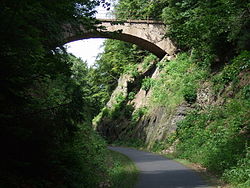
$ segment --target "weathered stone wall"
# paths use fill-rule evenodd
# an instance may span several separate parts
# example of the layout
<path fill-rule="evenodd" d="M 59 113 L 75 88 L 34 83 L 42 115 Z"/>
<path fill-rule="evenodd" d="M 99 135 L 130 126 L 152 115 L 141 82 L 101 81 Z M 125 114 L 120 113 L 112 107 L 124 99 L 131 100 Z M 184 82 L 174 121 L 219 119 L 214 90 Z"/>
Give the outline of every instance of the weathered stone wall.
<path fill-rule="evenodd" d="M 165 37 L 165 34 L 167 29 L 165 25 L 161 22 L 153 21 L 131 20 L 119 23 L 115 20 L 100 20 L 101 24 L 96 26 L 102 26 L 98 29 L 86 30 L 82 24 L 77 28 L 75 28 L 69 24 L 64 26 L 65 32 L 64 34 L 65 42 L 66 43 L 78 40 L 86 39 L 91 38 L 108 38 L 115 39 L 135 44 L 146 50 L 147 50 L 156 55 L 157 57 L 162 58 L 167 54 L 171 56 L 175 54 L 176 50 L 177 50 L 174 44 L 170 39 Z"/>
<path fill-rule="evenodd" d="M 165 38 L 164 36 L 166 32 L 166 27 L 163 23 L 142 21 L 138 20 L 140 21 L 129 21 L 125 22 L 122 24 L 112 24 L 112 22 L 102 22 L 102 26 L 106 27 L 107 31 L 112 32 L 121 31 L 122 34 L 126 34 L 128 35 L 135 36 L 138 38 L 140 38 L 150 42 L 154 44 L 164 51 L 170 55 L 174 54 L 176 50 L 176 48 L 172 42 L 169 38 Z"/>

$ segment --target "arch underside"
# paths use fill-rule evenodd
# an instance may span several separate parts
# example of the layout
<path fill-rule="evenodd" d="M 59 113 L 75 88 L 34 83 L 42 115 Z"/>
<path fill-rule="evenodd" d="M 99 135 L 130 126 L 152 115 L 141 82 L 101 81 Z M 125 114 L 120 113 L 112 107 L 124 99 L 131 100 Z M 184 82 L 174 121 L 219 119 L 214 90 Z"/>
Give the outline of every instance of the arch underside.
<path fill-rule="evenodd" d="M 159 58 L 162 59 L 166 54 L 166 52 L 155 44 L 148 41 L 144 39 L 131 35 L 123 33 L 115 32 L 94 32 L 96 33 L 90 32 L 92 33 L 85 33 L 81 35 L 79 35 L 73 36 L 67 39 L 67 43 L 70 42 L 71 42 L 84 39 L 97 38 L 106 38 L 119 40 L 127 42 L 138 45 L 139 46 L 143 49 L 144 49 L 154 54 Z"/>

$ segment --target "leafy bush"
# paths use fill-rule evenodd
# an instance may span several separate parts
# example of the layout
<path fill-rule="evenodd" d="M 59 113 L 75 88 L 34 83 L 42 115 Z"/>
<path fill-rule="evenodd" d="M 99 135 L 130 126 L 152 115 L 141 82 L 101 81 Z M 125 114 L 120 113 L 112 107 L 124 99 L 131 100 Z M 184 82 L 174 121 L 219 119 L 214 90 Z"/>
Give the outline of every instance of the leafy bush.
<path fill-rule="evenodd" d="M 190 103 L 195 102 L 196 98 L 196 91 L 199 85 L 199 83 L 207 77 L 207 71 L 204 69 L 202 69 L 195 64 L 188 55 L 189 54 L 179 54 L 175 60 L 165 63 L 161 63 L 161 71 L 160 78 L 154 80 L 154 84 L 152 88 L 153 94 L 151 98 L 153 105 L 160 105 L 166 106 L 170 110 L 182 103 L 185 100 Z"/>
<path fill-rule="evenodd" d="M 135 77 L 139 76 L 139 73 L 137 65 L 138 66 L 137 64 L 130 64 L 124 67 L 124 73 L 127 74 L 132 75 L 135 79 Z"/>
<path fill-rule="evenodd" d="M 128 100 L 133 100 L 135 97 L 136 93 L 134 92 L 130 92 L 128 95 Z"/>
<path fill-rule="evenodd" d="M 147 91 L 152 87 L 154 83 L 154 79 L 147 77 L 143 79 L 142 82 L 142 87 L 141 87 L 143 90 Z"/>
<path fill-rule="evenodd" d="M 179 125 L 177 131 L 177 138 L 179 141 L 176 152 L 179 157 L 186 158 L 194 162 L 199 163 L 211 170 L 225 176 L 226 178 L 230 176 L 232 182 L 243 183 L 247 180 L 245 175 L 243 175 L 248 170 L 247 163 L 249 154 L 247 154 L 248 150 L 248 143 L 249 121 L 249 112 L 250 102 L 239 96 L 238 98 L 232 100 L 222 107 L 212 107 L 207 111 L 203 112 L 199 111 L 195 111 L 189 114 Z M 234 180 L 233 175 L 234 171 L 243 172 L 241 182 L 236 182 L 239 180 Z M 236 170 L 229 170 L 234 169 Z"/>
<path fill-rule="evenodd" d="M 185 100 L 186 101 L 191 104 L 195 102 L 197 97 L 197 92 L 195 87 L 191 85 L 187 85 L 189 86 L 184 87 L 183 92 L 183 96 Z"/>
<path fill-rule="evenodd" d="M 142 66 L 144 70 L 148 69 L 150 65 L 151 64 L 155 61 L 159 59 L 155 56 L 156 55 L 151 54 L 147 56 L 143 59 L 142 65 L 143 64 Z"/>
<path fill-rule="evenodd" d="M 242 90 L 242 94 L 244 98 L 249 100 L 250 98 L 250 85 L 246 85 Z"/>
<path fill-rule="evenodd" d="M 225 170 L 224 174 L 223 175 L 223 179 L 235 185 L 238 185 L 238 187 L 249 187 L 250 185 L 250 149 L 249 146 L 246 150 L 246 156 L 242 159 L 238 161 L 237 165 L 229 169 Z"/>
<path fill-rule="evenodd" d="M 151 150 L 155 152 L 159 152 L 165 149 L 166 149 L 167 145 L 164 141 L 157 141 L 159 140 L 155 141 L 151 149 Z"/>
<path fill-rule="evenodd" d="M 213 79 L 213 83 L 214 85 L 215 91 L 218 91 L 224 88 L 230 83 L 232 82 L 235 86 L 239 80 L 239 74 L 241 71 L 248 70 L 250 67 L 250 52 L 248 51 L 243 51 L 236 57 L 232 60 L 232 64 L 227 65 L 220 74 L 216 75 Z"/>
<path fill-rule="evenodd" d="M 109 154 L 109 158 L 108 163 L 111 163 L 110 170 L 109 168 L 109 173 L 111 181 L 110 183 L 112 188 L 118 188 L 116 187 L 123 188 L 130 188 L 134 187 L 135 184 L 137 179 L 138 173 L 138 171 L 133 162 L 133 161 L 126 156 L 120 153 L 114 151 L 110 151 Z"/>
<path fill-rule="evenodd" d="M 64 174 L 64 178 L 61 180 L 66 182 L 63 184 L 69 187 L 98 187 L 101 182 L 105 181 L 108 177 L 108 168 L 106 164 L 107 151 L 106 148 L 107 146 L 103 139 L 92 130 L 91 126 L 87 125 L 82 125 L 79 131 L 70 144 L 65 145 L 58 153 L 53 153 L 56 157 L 57 161 L 54 159 L 53 163 L 57 165 L 55 166 L 60 166 L 59 170 L 54 172 L 58 174 Z"/>
<path fill-rule="evenodd" d="M 127 20 L 128 19 L 150 19 L 159 20 L 161 17 L 161 11 L 166 5 L 167 7 L 168 2 L 163 0 L 157 1 L 136 0 L 120 0 L 118 4 L 115 7 L 115 14 L 116 18 L 121 19 Z"/>
<path fill-rule="evenodd" d="M 120 94 L 115 97 L 116 103 L 117 104 L 119 105 L 120 104 L 124 102 L 126 98 L 121 92 Z"/>
<path fill-rule="evenodd" d="M 174 39 L 180 48 L 186 50 L 193 50 L 196 55 L 196 60 L 203 63 L 207 61 L 205 64 L 209 64 L 215 60 L 215 56 L 220 57 L 230 56 L 232 49 L 244 50 L 249 49 L 249 12 L 247 11 L 249 4 L 245 1 L 237 2 L 233 0 L 227 0 L 219 1 L 221 0 L 207 1 L 198 0 L 192 1 L 186 1 L 182 0 L 178 1 L 174 0 L 169 0 L 167 5 L 163 10 L 162 17 L 164 21 L 169 27 L 167 35 Z"/>
<path fill-rule="evenodd" d="M 103 117 L 110 117 L 110 110 L 106 107 L 104 107 L 98 115 L 93 118 L 92 123 L 94 126 L 94 128 L 97 128 L 98 125 L 101 121 Z"/>
<path fill-rule="evenodd" d="M 132 116 L 132 120 L 131 118 L 132 122 L 134 122 L 134 123 L 138 122 L 138 121 L 142 116 L 146 115 L 148 111 L 147 107 L 143 107 L 141 108 L 140 108 L 133 112 Z"/>

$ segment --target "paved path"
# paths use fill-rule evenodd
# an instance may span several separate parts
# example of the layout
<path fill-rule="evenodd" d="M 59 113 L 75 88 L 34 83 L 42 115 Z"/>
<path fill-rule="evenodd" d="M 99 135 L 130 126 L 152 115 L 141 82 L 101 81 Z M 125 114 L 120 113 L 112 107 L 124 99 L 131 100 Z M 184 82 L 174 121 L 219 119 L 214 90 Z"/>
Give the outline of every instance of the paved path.
<path fill-rule="evenodd" d="M 201 179 L 197 173 L 190 169 L 172 160 L 167 159 L 159 155 L 154 154 L 133 149 L 129 148 L 115 147 L 109 147 L 109 149 L 122 153 L 126 155 L 133 160 L 140 171 L 139 178 L 136 188 L 208 188 L 205 182 Z"/>

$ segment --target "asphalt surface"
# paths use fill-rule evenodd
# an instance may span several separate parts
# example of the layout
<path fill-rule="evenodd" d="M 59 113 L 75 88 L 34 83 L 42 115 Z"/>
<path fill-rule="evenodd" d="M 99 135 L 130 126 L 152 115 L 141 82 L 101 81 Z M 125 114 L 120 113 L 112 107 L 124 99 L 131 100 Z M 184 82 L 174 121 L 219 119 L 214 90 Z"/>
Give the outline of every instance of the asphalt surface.
<path fill-rule="evenodd" d="M 126 155 L 135 162 L 136 165 L 140 172 L 136 188 L 207 188 L 209 187 L 196 172 L 172 160 L 167 159 L 159 155 L 154 154 L 129 148 L 115 147 L 109 147 L 109 149 L 119 152 Z"/>

